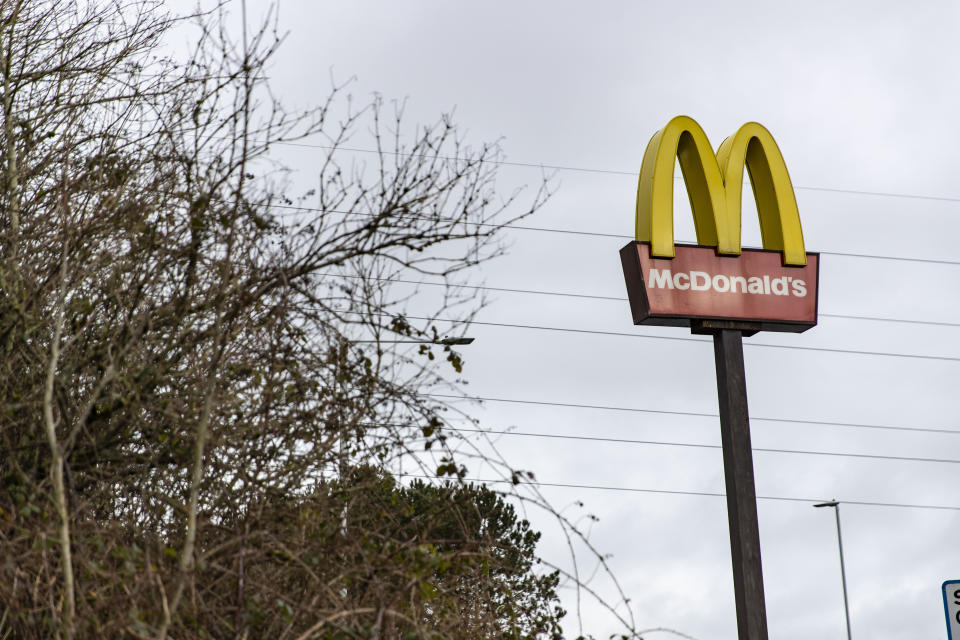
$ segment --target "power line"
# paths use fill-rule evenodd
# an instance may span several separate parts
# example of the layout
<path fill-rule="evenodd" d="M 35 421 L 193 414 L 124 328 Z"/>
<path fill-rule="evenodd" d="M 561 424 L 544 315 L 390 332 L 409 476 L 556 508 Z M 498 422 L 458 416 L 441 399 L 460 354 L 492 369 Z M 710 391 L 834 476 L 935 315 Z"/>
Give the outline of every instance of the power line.
<path fill-rule="evenodd" d="M 842 319 L 897 323 L 917 325 L 921 325 L 951 327 L 960 327 L 960 323 L 943 321 L 927 321 L 921 320 L 858 315 L 819 313 L 818 315 L 822 317 L 828 317 Z"/>
<path fill-rule="evenodd" d="M 613 301 L 622 303 L 628 300 L 624 297 L 597 295 L 568 292 L 508 288 L 461 284 L 448 285 L 444 283 L 419 281 L 396 278 L 382 278 L 370 277 L 369 279 L 381 281 L 427 286 L 471 289 L 479 291 L 485 291 L 578 298 L 583 299 Z M 960 323 L 941 321 L 934 321 L 845 314 L 835 314 L 819 312 L 817 316 L 831 318 L 908 324 L 953 327 L 960 327 Z M 328 273 L 320 275 L 328 277 L 336 277 L 357 279 L 362 277 L 346 274 L 335 274 Z"/>
<path fill-rule="evenodd" d="M 507 224 L 474 222 L 470 225 L 477 227 L 489 227 L 527 231 L 566 234 L 588 237 L 611 238 L 629 241 L 632 237 L 621 234 L 541 227 Z M 861 259 L 884 260 L 904 262 L 960 266 L 960 261 L 932 258 L 924 258 L 901 256 L 888 256 L 876 254 L 866 254 L 846 252 L 820 251 L 820 255 Z M 360 212 L 349 210 L 327 209 L 297 205 L 270 204 L 275 208 L 305 212 L 332 213 L 365 217 L 377 217 L 382 214 Z M 431 219 L 433 217 L 414 213 L 395 216 L 399 219 L 407 218 L 412 219 Z"/>
<path fill-rule="evenodd" d="M 934 201 L 960 202 L 960 197 L 948 196 L 938 196 L 897 192 L 888 192 L 793 185 L 795 190 L 800 190 L 877 197 L 885 197 Z M 527 162 L 523 162 L 500 160 L 486 160 L 487 163 L 502 166 L 511 166 L 588 173 L 605 174 L 638 177 L 639 170 L 630 171 Z M 290 142 L 281 140 L 273 143 L 278 145 L 346 151 L 357 153 L 365 153 L 412 157 L 420 156 L 433 158 L 433 155 L 409 153 L 371 149 L 314 144 L 301 142 Z M 450 156 L 437 156 L 442 160 L 453 161 L 466 159 Z M 674 179 L 681 179 L 679 175 Z"/>
<path fill-rule="evenodd" d="M 946 265 L 960 265 L 960 261 L 933 258 L 929 259 L 924 258 L 897 256 L 888 256 L 876 254 L 869 254 L 841 252 L 820 251 L 820 255 L 829 255 L 839 257 L 882 260 L 933 264 Z"/>
<path fill-rule="evenodd" d="M 510 323 L 494 322 L 471 320 L 469 324 L 488 326 L 596 335 L 701 343 L 710 343 L 710 339 L 678 336 L 667 336 L 608 331 Z M 849 355 L 858 355 L 878 357 L 889 357 L 950 362 L 960 362 L 960 357 L 876 351 L 859 350 L 824 347 L 818 347 L 795 345 L 784 345 L 765 343 L 745 342 L 744 346 L 749 347 L 783 349 L 799 351 L 808 351 Z M 404 317 L 412 320 L 454 322 L 453 320 L 404 315 Z M 383 313 L 378 315 L 393 316 L 394 314 Z M 345 312 L 359 314 L 362 312 Z"/>
<path fill-rule="evenodd" d="M 471 429 L 456 427 L 445 427 L 447 429 L 459 432 L 546 438 L 552 439 L 619 443 L 658 446 L 668 446 L 686 448 L 715 449 L 722 449 L 721 445 L 710 444 L 647 440 L 593 436 L 550 434 L 504 430 Z M 952 459 L 888 455 L 825 451 L 753 447 L 752 451 L 757 452 L 796 455 L 805 455 L 876 460 L 929 463 L 960 464 L 960 459 Z"/>
<path fill-rule="evenodd" d="M 593 442 L 643 445 L 716 450 L 722 449 L 722 445 L 673 441 L 649 440 L 615 437 L 560 434 L 520 431 L 512 429 L 489 429 L 458 427 L 450 425 L 443 425 L 440 430 L 461 433 L 472 433 L 493 436 L 513 436 Z M 944 464 L 960 464 L 960 459 L 923 457 L 815 450 L 760 447 L 753 447 L 751 451 L 766 453 L 848 458 L 870 460 Z M 419 428 L 414 423 L 378 423 L 361 425 L 367 428 L 384 427 L 409 428 Z M 920 429 L 899 428 L 897 430 L 918 431 Z M 699 416 L 708 414 L 692 414 Z M 956 434 L 960 432 L 947 432 Z"/>
<path fill-rule="evenodd" d="M 299 142 L 292 142 L 280 141 L 273 144 L 309 148 L 318 148 L 333 151 L 343 151 L 405 157 L 435 158 L 446 161 L 468 160 L 466 157 L 460 158 L 452 156 L 435 156 L 431 154 L 421 154 L 372 149 L 314 144 Z M 483 161 L 488 164 L 500 166 L 510 166 L 591 173 L 631 176 L 638 176 L 636 171 L 629 172 L 625 171 L 594 168 L 587 168 L 562 165 L 557 165 L 489 159 Z"/>
<path fill-rule="evenodd" d="M 428 394 L 433 397 L 448 399 L 471 400 L 475 401 L 535 405 L 556 407 L 652 414 L 710 418 L 715 419 L 719 418 L 718 414 L 714 413 L 673 410 L 651 409 L 631 407 L 569 403 L 511 398 L 502 398 L 478 396 L 470 396 L 466 397 L 452 394 Z M 750 416 L 751 421 L 771 422 L 823 426 L 835 426 L 839 427 L 910 432 L 934 433 L 948 435 L 960 435 L 960 430 L 925 427 L 911 427 L 823 420 L 812 420 L 770 417 Z"/>
<path fill-rule="evenodd" d="M 610 491 L 655 494 L 714 497 L 725 498 L 726 494 L 721 492 L 691 491 L 614 486 L 545 482 L 532 480 L 523 480 L 518 484 L 523 484 L 541 487 L 552 487 Z M 895 508 L 903 508 L 937 510 L 960 511 L 960 506 L 886 502 L 838 499 L 843 505 L 850 505 Z M 823 498 L 813 498 L 757 495 L 756 500 L 814 503 L 825 502 Z M 515 484 L 509 479 L 496 479 L 462 478 L 462 482 L 471 482 L 485 484 Z M 419 479 L 450 480 L 448 477 L 412 474 L 398 474 L 399 476 Z"/>

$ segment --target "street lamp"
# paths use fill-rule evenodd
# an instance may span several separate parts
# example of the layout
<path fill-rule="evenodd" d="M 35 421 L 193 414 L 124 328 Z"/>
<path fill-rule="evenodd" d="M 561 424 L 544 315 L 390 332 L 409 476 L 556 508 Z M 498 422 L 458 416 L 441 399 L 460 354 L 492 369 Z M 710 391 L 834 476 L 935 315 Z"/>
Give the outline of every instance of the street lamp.
<path fill-rule="evenodd" d="M 474 342 L 475 338 L 465 337 L 457 338 L 444 338 L 436 340 L 351 340 L 352 343 L 368 343 L 391 344 L 432 344 L 450 346 L 455 346 L 468 345 Z"/>
<path fill-rule="evenodd" d="M 813 505 L 816 508 L 829 507 L 833 507 L 835 512 L 840 560 L 841 574 L 846 622 L 847 636 L 848 640 L 852 640 L 850 620 L 845 573 L 839 510 L 839 501 L 833 500 L 831 501 Z"/>

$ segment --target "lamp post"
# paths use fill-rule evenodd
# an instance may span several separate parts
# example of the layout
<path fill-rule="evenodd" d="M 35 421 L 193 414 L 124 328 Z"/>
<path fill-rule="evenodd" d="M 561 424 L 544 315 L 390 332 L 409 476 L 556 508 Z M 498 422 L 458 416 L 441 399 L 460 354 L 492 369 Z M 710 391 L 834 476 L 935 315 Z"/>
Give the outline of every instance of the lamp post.
<path fill-rule="evenodd" d="M 350 343 L 367 343 L 390 344 L 432 344 L 448 346 L 457 346 L 468 345 L 474 342 L 475 338 L 465 337 L 457 338 L 445 338 L 434 340 L 351 340 Z"/>
<path fill-rule="evenodd" d="M 844 563 L 842 541 L 839 511 L 839 501 L 833 500 L 831 501 L 813 505 L 815 508 L 830 507 L 834 508 L 836 520 L 839 553 L 840 557 L 841 575 L 843 591 L 844 606 L 846 622 L 847 636 L 848 640 L 852 640 L 846 581 Z"/>

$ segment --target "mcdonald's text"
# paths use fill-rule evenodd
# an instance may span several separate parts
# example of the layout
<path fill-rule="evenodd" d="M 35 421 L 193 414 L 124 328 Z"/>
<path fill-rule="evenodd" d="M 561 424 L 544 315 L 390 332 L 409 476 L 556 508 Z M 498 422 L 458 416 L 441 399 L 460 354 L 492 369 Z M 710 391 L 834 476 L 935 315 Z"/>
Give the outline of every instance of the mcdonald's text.
<path fill-rule="evenodd" d="M 676 245 L 674 258 L 652 257 L 650 243 L 634 241 L 620 250 L 635 324 L 670 326 L 691 326 L 692 320 L 719 320 L 752 322 L 764 330 L 800 332 L 816 325 L 819 255 L 807 252 L 805 266 L 785 265 L 780 251 L 744 249 L 740 256 L 720 255 L 714 246 Z"/>
<path fill-rule="evenodd" d="M 702 271 L 679 272 L 674 274 L 669 270 L 650 269 L 648 280 L 650 288 L 671 289 L 697 291 L 713 291 L 721 293 L 746 293 L 752 295 L 792 295 L 804 298 L 807 294 L 806 281 L 788 276 L 782 276 L 778 278 L 772 278 L 768 275 L 758 276 L 728 276 L 721 274 L 712 275 Z"/>

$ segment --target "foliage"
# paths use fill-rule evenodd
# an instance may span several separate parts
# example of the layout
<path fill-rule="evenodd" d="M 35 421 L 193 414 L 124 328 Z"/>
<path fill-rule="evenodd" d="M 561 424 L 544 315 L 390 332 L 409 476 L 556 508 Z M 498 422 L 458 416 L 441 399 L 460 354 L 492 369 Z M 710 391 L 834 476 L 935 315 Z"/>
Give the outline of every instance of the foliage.
<path fill-rule="evenodd" d="M 457 620 L 459 625 L 453 637 L 506 638 L 560 637 L 559 621 L 565 613 L 556 605 L 559 572 L 537 573 L 535 547 L 541 535 L 530 529 L 529 521 L 518 519 L 515 508 L 486 486 L 447 484 L 440 486 L 414 481 L 410 486 L 364 495 L 377 501 L 360 509 L 375 520 L 388 521 L 387 530 L 399 532 L 399 538 L 414 542 L 433 568 L 420 591 L 430 596 L 426 603 L 430 616 L 421 615 L 433 627 L 443 619 Z M 361 530 L 376 530 L 375 521 L 362 524 Z"/>
<path fill-rule="evenodd" d="M 312 627 L 316 638 L 368 637 L 431 638 L 560 638 L 559 620 L 565 614 L 557 605 L 558 574 L 536 571 L 535 545 L 540 535 L 516 517 L 515 509 L 489 488 L 458 484 L 430 485 L 418 481 L 405 488 L 378 470 L 353 468 L 345 477 L 322 483 L 304 497 L 276 496 L 247 511 L 223 527 L 225 544 L 241 544 L 245 576 L 243 624 L 254 637 L 280 637 L 288 627 Z M 235 581 L 218 567 L 206 566 L 197 578 L 208 593 L 230 593 Z"/>
<path fill-rule="evenodd" d="M 264 71 L 280 40 L 269 22 L 233 41 L 222 8 L 184 18 L 167 16 L 160 1 L 0 0 L 0 163 L 0 524 L 0 638 L 96 637 L 187 638 L 529 638 L 558 636 L 557 576 L 534 566 L 536 535 L 501 498 L 483 487 L 395 485 L 386 470 L 400 458 L 413 459 L 430 475 L 463 477 L 463 451 L 455 455 L 446 421 L 453 412 L 430 392 L 458 390 L 464 358 L 441 338 L 459 335 L 483 303 L 460 286 L 480 264 L 501 254 L 500 229 L 540 206 L 547 192 L 537 189 L 526 206 L 496 188 L 497 145 L 470 148 L 447 116 L 430 126 L 411 128 L 378 98 L 357 109 L 334 85 L 326 102 L 308 111 L 287 112 L 268 90 Z M 316 187 L 299 189 L 276 158 L 276 149 L 299 140 L 315 141 L 318 160 Z M 166 39 L 192 24 L 198 41 L 185 60 L 166 55 Z M 368 136 L 375 153 L 360 162 L 344 147 L 351 136 Z M 431 296 L 402 283 L 426 279 L 437 286 Z"/>

